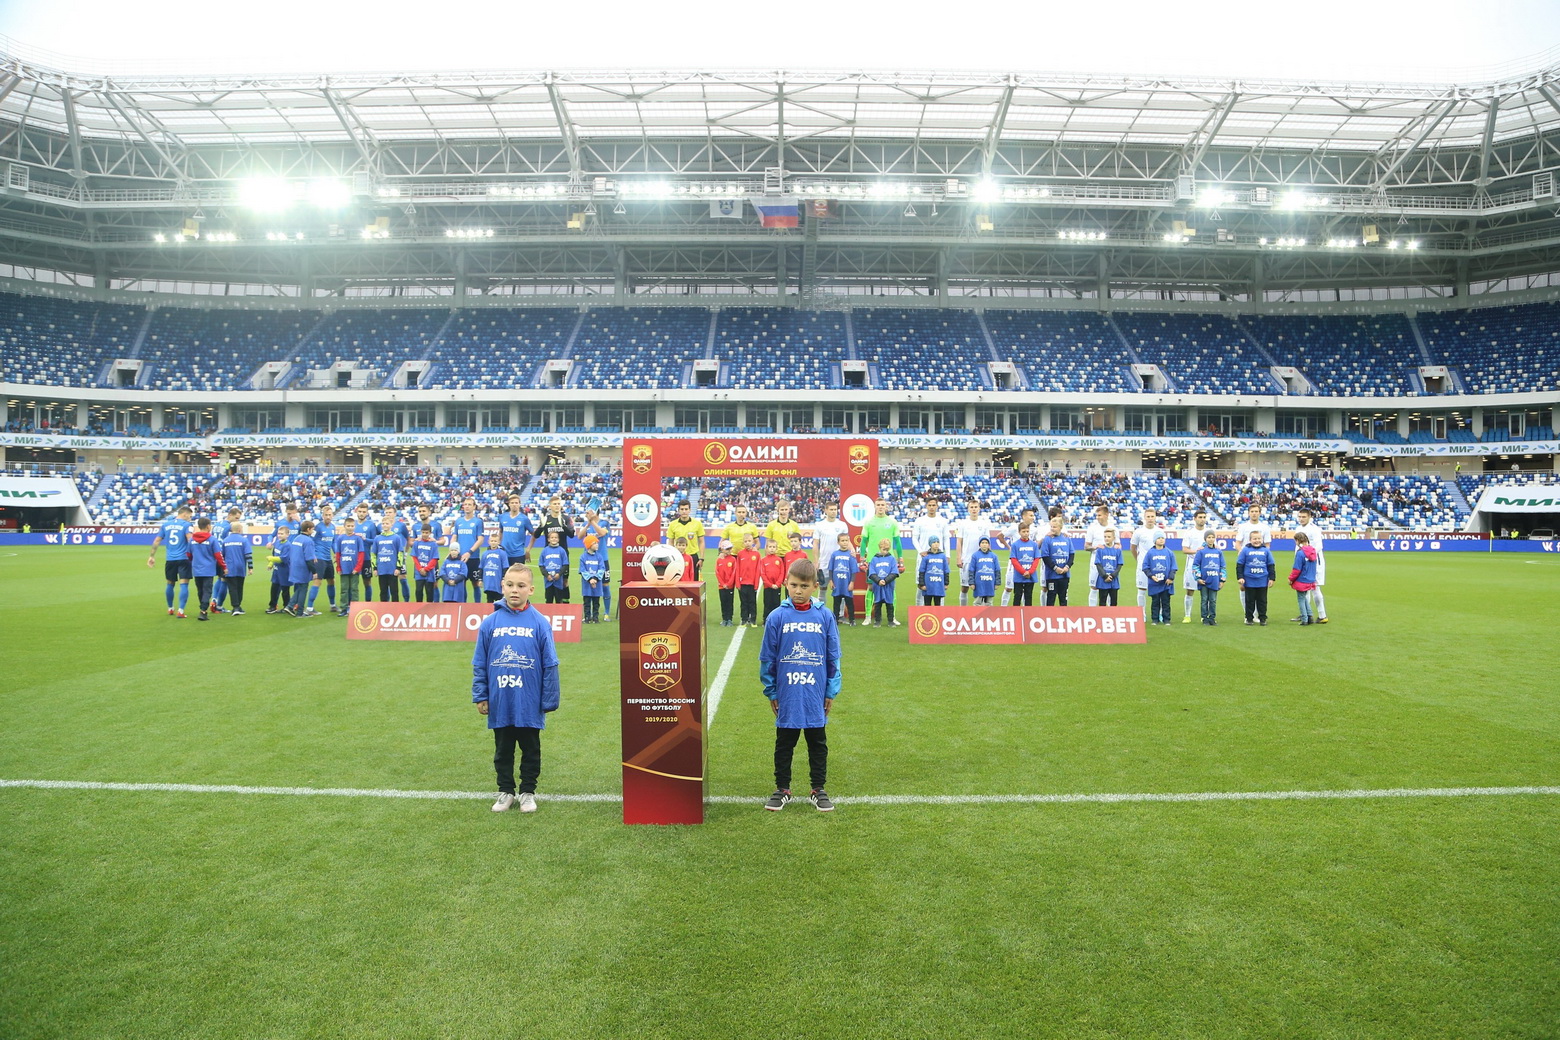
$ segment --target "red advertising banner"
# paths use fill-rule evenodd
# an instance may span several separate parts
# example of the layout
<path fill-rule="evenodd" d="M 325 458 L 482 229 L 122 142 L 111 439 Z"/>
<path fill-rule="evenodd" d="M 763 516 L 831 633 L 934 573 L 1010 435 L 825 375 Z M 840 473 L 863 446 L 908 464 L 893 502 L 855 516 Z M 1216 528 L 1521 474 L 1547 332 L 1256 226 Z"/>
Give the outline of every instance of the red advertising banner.
<path fill-rule="evenodd" d="M 858 537 L 861 526 L 873 515 L 878 486 L 878 444 L 875 439 L 689 438 L 647 440 L 629 437 L 623 444 L 623 574 L 638 574 L 641 557 L 647 547 L 661 540 L 662 479 L 670 477 L 717 478 L 838 478 L 840 482 L 840 516 Z"/>
<path fill-rule="evenodd" d="M 619 589 L 621 720 L 624 824 L 691 824 L 703 822 L 706 768 L 705 693 L 708 677 L 705 658 L 703 587 L 695 584 L 653 585 L 643 582 L 626 582 Z"/>
<path fill-rule="evenodd" d="M 1146 624 L 1140 609 L 1132 607 L 944 607 L 910 606 L 908 619 L 910 644 L 1146 644 Z"/>
<path fill-rule="evenodd" d="M 408 603 L 356 602 L 351 605 L 345 634 L 348 639 L 414 641 L 475 641 L 477 630 L 483 619 L 492 613 L 493 605 L 485 603 Z M 532 601 L 532 606 L 550 619 L 555 642 L 580 642 L 583 613 L 582 604 L 545 604 Z"/>

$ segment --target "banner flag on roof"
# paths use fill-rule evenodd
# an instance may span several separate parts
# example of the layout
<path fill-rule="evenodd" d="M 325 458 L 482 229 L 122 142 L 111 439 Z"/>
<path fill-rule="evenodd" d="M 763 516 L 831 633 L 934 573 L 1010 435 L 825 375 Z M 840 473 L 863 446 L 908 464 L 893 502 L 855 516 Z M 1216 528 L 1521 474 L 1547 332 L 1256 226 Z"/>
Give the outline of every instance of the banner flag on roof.
<path fill-rule="evenodd" d="M 767 228 L 797 228 L 800 224 L 797 197 L 788 195 L 782 196 L 750 196 L 749 201 L 759 215 L 761 226 Z"/>
<path fill-rule="evenodd" d="M 709 216 L 714 219 L 729 219 L 733 218 L 740 219 L 745 215 L 745 205 L 742 199 L 720 199 L 709 201 Z"/>

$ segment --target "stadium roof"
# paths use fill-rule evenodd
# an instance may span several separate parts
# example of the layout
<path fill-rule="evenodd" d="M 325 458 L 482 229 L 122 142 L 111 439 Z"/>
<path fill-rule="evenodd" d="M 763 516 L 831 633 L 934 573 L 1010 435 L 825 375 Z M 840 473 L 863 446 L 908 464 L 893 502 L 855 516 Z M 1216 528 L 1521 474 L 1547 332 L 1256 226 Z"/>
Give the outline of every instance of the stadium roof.
<path fill-rule="evenodd" d="M 1191 245 L 1211 262 L 1199 273 L 1182 257 L 1169 264 L 1109 263 L 1120 284 L 1253 286 L 1461 281 L 1555 268 L 1554 176 L 1560 161 L 1560 66 L 1478 85 L 1374 84 L 915 71 L 536 71 L 208 77 L 78 75 L 0 53 L 0 153 L 9 159 L 0 230 L 23 262 L 123 279 L 178 277 L 178 266 L 147 256 L 146 243 L 181 226 L 170 210 L 242 245 L 288 229 L 302 243 L 377 224 L 391 248 L 414 248 L 457 228 L 490 232 L 482 248 L 559 239 L 558 260 L 532 258 L 523 277 L 561 283 L 604 277 L 601 257 L 582 267 L 567 231 L 644 246 L 625 267 L 647 280 L 753 280 L 750 261 L 731 254 L 737 230 L 701 207 L 711 199 L 787 194 L 842 203 L 814 235 L 834 245 L 824 259 L 797 256 L 778 278 L 982 279 L 962 249 L 972 230 L 1027 258 L 998 280 L 1077 285 L 1081 274 L 1032 261 L 1059 248 L 1107 253 Z M 290 182 L 301 200 L 307 183 L 337 180 L 348 213 L 268 224 L 245 213 L 255 178 Z M 332 259 L 312 270 L 327 281 L 452 280 L 459 272 L 423 262 L 397 268 Z M 1316 251 L 1346 238 L 1362 248 L 1398 239 L 1424 248 L 1402 276 L 1380 263 L 1320 258 Z M 1243 273 L 1213 254 L 1282 241 L 1310 258 L 1291 275 L 1282 260 Z M 186 277 L 250 281 L 286 278 L 286 264 L 198 262 Z M 874 260 L 872 238 L 924 252 L 911 264 Z M 478 281 L 502 277 L 506 261 L 476 265 Z"/>

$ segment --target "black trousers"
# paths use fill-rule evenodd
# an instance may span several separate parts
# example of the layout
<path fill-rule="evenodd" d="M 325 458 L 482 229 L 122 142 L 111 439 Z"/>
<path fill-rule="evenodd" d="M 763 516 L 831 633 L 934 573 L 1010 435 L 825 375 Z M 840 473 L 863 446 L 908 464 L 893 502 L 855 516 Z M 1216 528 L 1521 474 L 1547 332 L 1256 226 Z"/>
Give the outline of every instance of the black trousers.
<path fill-rule="evenodd" d="M 790 790 L 791 784 L 793 752 L 800 736 L 805 735 L 808 752 L 810 782 L 813 789 L 826 787 L 828 751 L 825 726 L 804 728 L 777 728 L 775 747 L 775 777 L 777 789 Z"/>
<path fill-rule="evenodd" d="M 379 574 L 378 579 L 379 597 L 380 602 L 399 602 L 399 577 L 394 574 Z"/>
<path fill-rule="evenodd" d="M 555 588 L 549 585 L 545 587 L 545 603 L 551 604 L 556 603 L 569 603 L 569 590 L 567 586 L 560 588 Z"/>
<path fill-rule="evenodd" d="M 242 608 L 245 580 L 245 576 L 230 577 L 225 578 L 230 607 L 235 610 Z"/>
<path fill-rule="evenodd" d="M 944 597 L 939 595 L 932 595 L 923 591 L 922 596 L 922 605 L 929 606 L 942 606 Z"/>
<path fill-rule="evenodd" d="M 290 590 L 290 586 L 285 584 L 279 584 L 273 581 L 270 587 L 270 593 L 268 609 L 277 609 L 280 600 L 284 606 L 286 595 Z"/>
<path fill-rule="evenodd" d="M 751 585 L 742 585 L 739 589 L 739 598 L 741 611 L 740 616 L 740 624 L 756 624 L 758 619 L 757 612 L 756 587 Z"/>
<path fill-rule="evenodd" d="M 207 612 L 212 598 L 212 590 L 214 586 L 214 577 L 207 576 L 205 577 L 196 577 L 194 581 L 196 586 L 198 608 L 202 613 Z"/>
<path fill-rule="evenodd" d="M 1250 621 L 1254 618 L 1261 621 L 1266 621 L 1268 614 L 1268 596 L 1269 590 L 1268 586 L 1256 587 L 1247 586 L 1244 591 L 1245 601 L 1245 620 Z"/>
<path fill-rule="evenodd" d="M 494 761 L 498 790 L 503 793 L 517 794 L 514 774 L 516 745 L 521 750 L 519 793 L 534 793 L 541 769 L 540 728 L 507 726 L 492 729 L 495 746 Z"/>
<path fill-rule="evenodd" d="M 733 621 L 735 590 L 730 588 L 720 588 L 719 593 L 721 608 L 722 621 L 726 623 Z"/>
<path fill-rule="evenodd" d="M 882 612 L 886 607 L 887 619 L 891 624 L 894 619 L 894 604 L 892 601 L 874 600 L 872 607 L 872 620 L 874 624 L 878 624 L 882 616 Z"/>
<path fill-rule="evenodd" d="M 435 603 L 440 601 L 440 589 L 436 580 L 426 580 L 419 578 L 415 583 L 415 590 L 416 602 L 424 602 Z"/>
<path fill-rule="evenodd" d="M 768 616 L 779 607 L 781 600 L 781 589 L 777 587 L 765 587 L 763 591 L 763 619 L 767 620 Z"/>
<path fill-rule="evenodd" d="M 1045 606 L 1067 606 L 1070 577 L 1064 576 L 1049 580 L 1046 584 Z"/>
<path fill-rule="evenodd" d="M 833 597 L 834 615 L 837 620 L 844 619 L 852 623 L 856 620 L 855 609 L 854 592 L 843 595 L 837 595 Z"/>
<path fill-rule="evenodd" d="M 1015 581 L 1012 588 L 1013 593 L 1012 606 L 1033 606 L 1033 592 L 1035 583 L 1031 581 Z"/>
<path fill-rule="evenodd" d="M 1098 595 L 1098 606 L 1118 606 L 1119 588 L 1103 589 L 1097 589 Z"/>

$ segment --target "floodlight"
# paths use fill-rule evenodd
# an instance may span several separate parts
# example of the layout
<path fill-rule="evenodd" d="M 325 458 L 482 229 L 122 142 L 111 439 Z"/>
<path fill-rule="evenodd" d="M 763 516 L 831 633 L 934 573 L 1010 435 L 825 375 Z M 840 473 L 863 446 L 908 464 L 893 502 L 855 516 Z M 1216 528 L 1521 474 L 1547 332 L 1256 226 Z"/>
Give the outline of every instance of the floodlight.
<path fill-rule="evenodd" d="M 1282 208 L 1293 210 L 1303 209 L 1310 204 L 1310 197 L 1301 191 L 1289 191 L 1283 197 L 1281 203 Z"/>
<path fill-rule="evenodd" d="M 293 185 L 283 178 L 258 177 L 246 180 L 240 183 L 238 192 L 240 201 L 245 206 L 262 212 L 281 211 L 292 205 L 296 197 Z"/>
<path fill-rule="evenodd" d="M 351 190 L 349 185 L 341 181 L 333 179 L 318 179 L 309 183 L 307 190 L 307 198 L 312 205 L 324 209 L 339 209 L 349 204 L 351 197 Z"/>
<path fill-rule="evenodd" d="M 994 180 L 987 178 L 976 183 L 973 190 L 973 194 L 976 199 L 982 201 L 993 201 L 1000 197 L 1000 188 Z"/>
<path fill-rule="evenodd" d="M 153 240 L 159 244 L 164 243 L 167 241 L 166 235 L 162 233 L 155 233 L 153 236 Z"/>
<path fill-rule="evenodd" d="M 1213 208 L 1226 203 L 1232 200 L 1230 193 L 1220 187 L 1212 187 L 1207 189 L 1198 197 L 1197 204 L 1202 207 Z"/>

